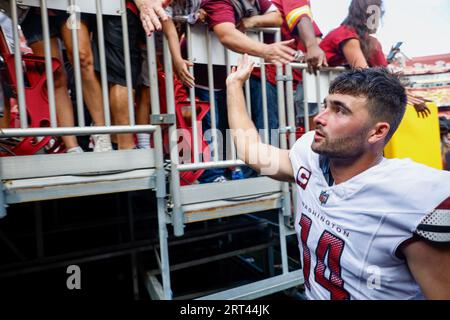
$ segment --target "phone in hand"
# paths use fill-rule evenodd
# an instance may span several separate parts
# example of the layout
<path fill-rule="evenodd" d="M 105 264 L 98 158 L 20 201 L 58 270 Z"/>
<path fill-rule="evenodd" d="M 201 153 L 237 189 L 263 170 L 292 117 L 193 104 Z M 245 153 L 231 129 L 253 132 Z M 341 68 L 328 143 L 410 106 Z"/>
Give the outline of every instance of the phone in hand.
<path fill-rule="evenodd" d="M 387 61 L 390 62 L 394 59 L 396 54 L 397 54 L 400 49 L 400 48 L 403 43 L 404 42 L 397 42 L 395 46 L 393 47 L 392 48 L 387 57 Z"/>

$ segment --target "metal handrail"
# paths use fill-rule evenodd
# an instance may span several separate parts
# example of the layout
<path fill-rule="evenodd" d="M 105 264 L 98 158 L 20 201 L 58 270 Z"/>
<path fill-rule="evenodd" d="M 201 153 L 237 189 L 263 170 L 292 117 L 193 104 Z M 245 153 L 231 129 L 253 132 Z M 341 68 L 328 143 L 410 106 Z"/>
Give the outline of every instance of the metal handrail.
<path fill-rule="evenodd" d="M 158 126 L 154 125 L 137 125 L 133 126 L 110 126 L 74 127 L 43 128 L 12 129 L 0 129 L 0 138 L 5 137 L 17 137 L 40 136 L 54 136 L 77 135 L 103 134 L 122 133 L 144 133 L 149 132 L 153 133 L 157 130 Z"/>

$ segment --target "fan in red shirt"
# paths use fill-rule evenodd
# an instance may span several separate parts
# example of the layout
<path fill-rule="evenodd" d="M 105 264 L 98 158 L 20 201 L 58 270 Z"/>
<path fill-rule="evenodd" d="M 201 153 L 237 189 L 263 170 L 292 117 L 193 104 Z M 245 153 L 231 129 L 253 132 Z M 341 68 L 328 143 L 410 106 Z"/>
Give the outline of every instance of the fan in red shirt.
<path fill-rule="evenodd" d="M 201 4 L 201 8 L 206 11 L 207 15 L 206 19 L 208 26 L 215 34 L 224 46 L 236 52 L 242 53 L 246 53 L 264 58 L 267 62 L 273 63 L 284 64 L 293 61 L 293 57 L 294 51 L 284 42 L 265 44 L 253 40 L 239 30 L 243 31 L 255 27 L 278 27 L 281 23 L 281 15 L 270 0 L 243 0 L 239 1 L 223 0 L 203 0 Z M 215 78 L 214 89 L 224 89 L 225 85 L 226 73 L 224 68 L 215 68 Z M 197 85 L 208 87 L 206 65 L 201 70 L 197 65 L 196 72 Z M 246 3 L 247 6 L 255 8 L 253 13 L 249 10 L 241 12 L 237 8 L 236 3 Z"/>
<path fill-rule="evenodd" d="M 318 40 L 323 34 L 313 19 L 311 10 L 309 0 L 272 0 L 272 2 L 281 13 L 283 20 L 281 30 L 282 40 L 289 40 L 294 39 L 295 41 L 292 45 L 293 49 L 300 50 L 306 54 L 305 61 L 308 65 L 310 72 L 314 72 L 323 65 L 327 65 L 324 52 L 320 49 Z M 275 66 L 267 66 L 266 71 L 267 81 L 276 86 L 276 70 Z M 294 87 L 301 81 L 301 73 L 294 70 Z M 260 72 L 256 69 L 253 75 L 260 77 Z"/>
<path fill-rule="evenodd" d="M 388 63 L 382 50 L 382 46 L 376 38 L 369 35 L 367 40 L 367 44 L 370 48 L 370 51 L 368 52 L 366 57 L 362 51 L 363 56 L 361 56 L 358 50 L 354 49 L 362 46 L 360 38 L 357 32 L 353 27 L 343 24 L 341 26 L 331 31 L 320 44 L 321 48 L 325 51 L 328 63 L 331 66 L 339 66 L 348 64 L 352 66 L 368 67 L 383 66 L 387 66 Z M 353 63 L 348 63 L 347 56 Z"/>
<path fill-rule="evenodd" d="M 388 63 L 382 49 L 380 42 L 372 35 L 376 33 L 381 18 L 384 12 L 382 10 L 383 0 L 353 0 L 350 5 L 348 15 L 341 25 L 329 33 L 320 44 L 321 48 L 326 52 L 327 59 L 330 66 L 336 66 L 347 65 L 352 68 L 385 67 Z M 425 103 L 427 100 L 407 92 L 408 98 L 408 102 L 414 106 L 419 115 L 423 117 L 427 116 L 430 112 Z"/>

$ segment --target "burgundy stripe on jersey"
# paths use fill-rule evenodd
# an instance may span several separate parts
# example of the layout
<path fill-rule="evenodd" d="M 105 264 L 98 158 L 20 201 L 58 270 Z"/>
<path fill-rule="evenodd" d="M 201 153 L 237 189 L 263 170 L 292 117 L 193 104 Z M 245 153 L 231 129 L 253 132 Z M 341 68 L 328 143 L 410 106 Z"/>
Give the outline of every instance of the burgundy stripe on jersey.
<path fill-rule="evenodd" d="M 443 210 L 450 210 L 450 197 L 448 197 L 448 198 L 441 203 L 441 204 L 436 207 L 436 209 Z"/>

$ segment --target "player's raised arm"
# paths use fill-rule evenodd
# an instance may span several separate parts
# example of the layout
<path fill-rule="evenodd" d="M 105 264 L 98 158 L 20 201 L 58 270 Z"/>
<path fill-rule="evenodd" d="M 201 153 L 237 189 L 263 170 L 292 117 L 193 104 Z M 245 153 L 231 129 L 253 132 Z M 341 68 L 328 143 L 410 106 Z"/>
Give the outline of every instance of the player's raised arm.
<path fill-rule="evenodd" d="M 289 157 L 289 151 L 280 149 L 270 145 L 262 143 L 255 127 L 247 112 L 243 90 L 243 85 L 250 75 L 253 68 L 253 63 L 249 62 L 247 54 L 239 59 L 237 69 L 235 66 L 227 79 L 227 95 L 228 117 L 229 123 L 233 138 L 235 142 L 238 157 L 254 169 L 263 174 L 278 180 L 289 181 L 294 181 L 293 169 Z"/>

